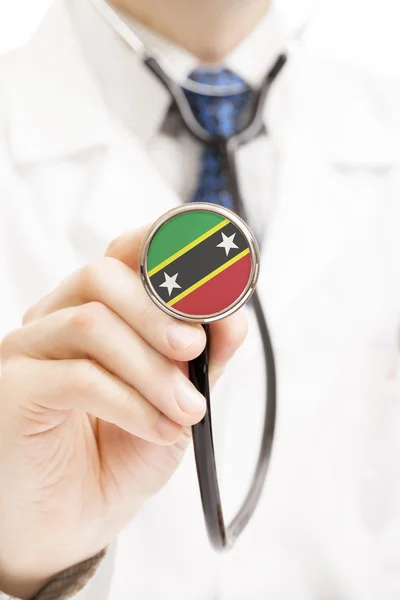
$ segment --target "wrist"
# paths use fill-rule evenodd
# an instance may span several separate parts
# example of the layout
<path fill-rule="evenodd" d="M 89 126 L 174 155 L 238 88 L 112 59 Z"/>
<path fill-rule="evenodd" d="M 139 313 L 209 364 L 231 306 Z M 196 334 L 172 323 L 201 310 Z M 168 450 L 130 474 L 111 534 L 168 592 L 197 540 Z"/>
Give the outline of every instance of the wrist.
<path fill-rule="evenodd" d="M 35 596 L 53 577 L 56 574 L 44 577 L 37 574 L 25 572 L 19 572 L 15 569 L 11 570 L 3 568 L 3 565 L 0 565 L 0 591 L 8 595 L 25 600 L 29 600 Z"/>
<path fill-rule="evenodd" d="M 38 592 L 50 581 L 56 576 L 59 570 L 55 564 L 50 560 L 41 557 L 38 549 L 28 549 L 29 544 L 21 540 L 19 547 L 16 547 L 11 544 L 6 544 L 0 548 L 0 590 L 4 593 L 22 600 L 29 600 L 37 595 Z"/>

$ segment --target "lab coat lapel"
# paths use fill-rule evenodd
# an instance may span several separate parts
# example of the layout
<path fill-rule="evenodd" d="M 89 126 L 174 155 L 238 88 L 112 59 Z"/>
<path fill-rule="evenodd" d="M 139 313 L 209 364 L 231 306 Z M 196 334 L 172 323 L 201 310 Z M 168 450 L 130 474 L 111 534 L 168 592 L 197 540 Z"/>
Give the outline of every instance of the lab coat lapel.
<path fill-rule="evenodd" d="M 260 286 L 272 318 L 280 316 L 298 297 L 337 252 L 351 232 L 351 223 L 343 221 L 343 216 L 336 210 L 334 184 L 328 167 L 321 159 L 314 162 L 300 160 L 302 151 L 308 156 L 313 155 L 308 149 L 292 144 L 279 168 L 279 174 L 276 188 L 277 200 L 273 218 L 269 226 L 263 246 Z"/>
<path fill-rule="evenodd" d="M 259 288 L 272 322 L 277 322 L 285 313 L 318 278 L 327 266 L 365 235 L 363 216 L 368 210 L 368 192 L 366 191 L 364 205 L 359 190 L 355 188 L 357 181 L 378 172 L 386 174 L 398 163 L 399 144 L 385 119 L 385 112 L 373 110 L 366 102 L 365 78 L 360 77 L 360 82 L 354 81 L 354 74 L 347 80 L 341 81 L 341 95 L 336 90 L 338 83 L 326 67 L 326 61 L 320 62 L 309 57 L 305 62 L 300 57 L 293 59 L 266 106 L 265 117 L 270 136 L 277 148 L 278 162 L 273 213 L 262 244 L 262 258 Z M 379 93 L 382 108 L 386 95 L 383 88 Z M 357 106 L 349 105 L 349 99 Z"/>
<path fill-rule="evenodd" d="M 84 190 L 71 233 L 74 237 L 75 246 L 91 256 L 94 248 L 101 252 L 113 238 L 118 236 L 125 231 L 134 229 L 147 223 L 150 224 L 166 211 L 179 204 L 179 199 L 170 187 L 166 185 L 140 145 L 135 139 L 130 139 L 126 132 L 117 132 L 121 139 L 113 145 L 95 154 L 91 171 L 95 173 L 89 188 Z M 90 239 L 90 248 L 85 247 Z"/>
<path fill-rule="evenodd" d="M 28 47 L 15 52 L 6 63 L 6 71 L 3 75 L 6 82 L 4 92 L 6 99 L 8 126 L 8 137 L 11 155 L 16 163 L 24 166 L 38 164 L 65 158 L 85 152 L 93 148 L 109 143 L 112 130 L 112 120 L 109 115 L 97 82 L 86 66 L 80 46 L 77 40 L 65 5 L 62 0 L 58 0 L 47 13 L 40 27 L 31 40 Z"/>
<path fill-rule="evenodd" d="M 50 10 L 21 60 L 18 53 L 8 73 L 7 100 L 9 123 L 8 134 L 13 161 L 22 168 L 41 169 L 48 183 L 43 194 L 55 194 L 59 202 L 65 193 L 68 204 L 68 231 L 78 261 L 93 259 L 104 251 L 110 241 L 124 231 L 153 221 L 162 213 L 179 203 L 177 196 L 165 183 L 149 159 L 138 134 L 126 129 L 111 113 L 96 79 L 87 62 L 75 35 L 66 4 L 59 0 Z M 51 190 L 51 173 L 54 169 L 75 171 L 75 176 L 65 190 Z M 37 100 L 27 104 L 26 97 Z M 156 125 L 152 122 L 147 129 L 151 129 Z M 152 89 L 153 98 L 158 89 Z"/>

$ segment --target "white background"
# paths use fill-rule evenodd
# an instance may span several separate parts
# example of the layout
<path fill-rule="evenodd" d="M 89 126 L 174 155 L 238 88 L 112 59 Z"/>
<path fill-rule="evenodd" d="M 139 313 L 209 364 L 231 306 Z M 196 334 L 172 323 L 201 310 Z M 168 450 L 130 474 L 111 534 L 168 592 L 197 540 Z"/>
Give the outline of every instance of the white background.
<path fill-rule="evenodd" d="M 400 22 L 400 0 L 276 0 L 285 12 L 292 17 L 304 12 L 305 2 L 314 2 L 317 8 L 313 12 L 313 17 L 307 33 L 308 42 L 319 47 L 323 51 L 346 57 L 351 62 L 359 64 L 376 74 L 397 78 L 400 74 L 400 37 L 398 33 Z M 0 0 L 0 53 L 5 52 L 25 42 L 36 28 L 46 10 L 54 0 Z"/>

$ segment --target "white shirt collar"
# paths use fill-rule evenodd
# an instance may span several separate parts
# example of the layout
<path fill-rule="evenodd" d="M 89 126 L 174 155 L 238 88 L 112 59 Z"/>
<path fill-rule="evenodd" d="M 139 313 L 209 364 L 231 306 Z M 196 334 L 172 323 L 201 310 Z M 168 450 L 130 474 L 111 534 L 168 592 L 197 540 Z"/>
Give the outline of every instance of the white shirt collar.
<path fill-rule="evenodd" d="M 72 20 L 79 43 L 101 85 L 106 102 L 114 114 L 136 133 L 146 143 L 158 131 L 164 119 L 171 101 L 170 96 L 141 63 L 129 47 L 93 7 L 88 0 L 71 0 L 70 5 Z M 285 29 L 283 21 L 274 6 L 254 29 L 225 59 L 221 65 L 234 71 L 253 87 L 257 87 L 277 57 L 286 47 L 290 38 L 289 29 Z M 175 81 L 183 83 L 188 76 L 200 63 L 193 55 L 138 23 L 125 20 L 149 50 L 162 60 L 162 65 Z"/>

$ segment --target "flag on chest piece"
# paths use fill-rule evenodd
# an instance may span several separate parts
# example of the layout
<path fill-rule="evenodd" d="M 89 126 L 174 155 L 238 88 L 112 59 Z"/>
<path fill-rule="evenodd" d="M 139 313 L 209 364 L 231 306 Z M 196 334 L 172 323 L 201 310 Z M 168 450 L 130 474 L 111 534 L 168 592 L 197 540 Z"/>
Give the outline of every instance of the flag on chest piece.
<path fill-rule="evenodd" d="M 146 244 L 146 254 L 141 268 L 147 282 L 147 290 L 157 303 L 171 314 L 178 312 L 182 316 L 197 318 L 209 318 L 235 309 L 252 293 L 258 273 L 258 253 L 256 243 L 248 227 L 230 211 L 212 205 L 200 204 L 192 204 L 172 211 L 163 218 Z"/>

